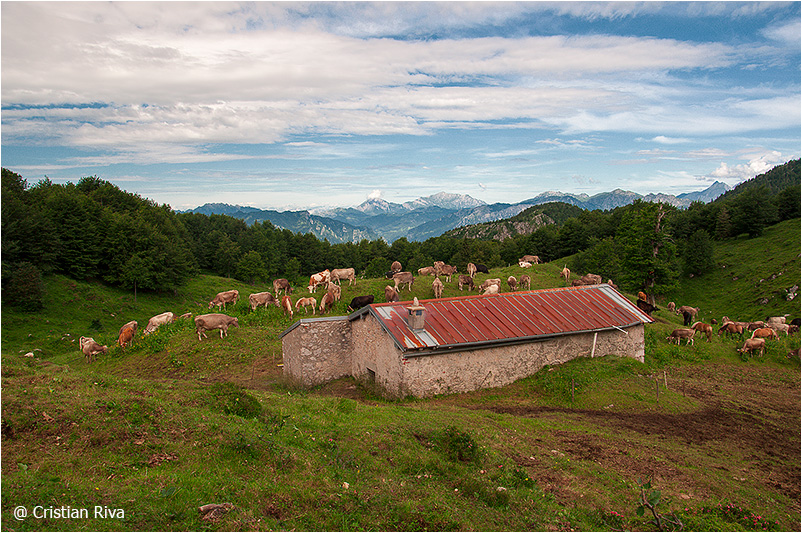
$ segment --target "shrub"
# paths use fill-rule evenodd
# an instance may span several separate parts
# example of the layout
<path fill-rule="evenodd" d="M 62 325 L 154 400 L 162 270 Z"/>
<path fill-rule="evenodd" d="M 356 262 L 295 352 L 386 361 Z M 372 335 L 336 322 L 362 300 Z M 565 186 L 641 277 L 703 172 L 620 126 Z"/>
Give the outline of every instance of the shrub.
<path fill-rule="evenodd" d="M 452 425 L 447 427 L 438 437 L 437 440 L 439 447 L 449 459 L 468 462 L 477 460 L 480 456 L 480 452 L 479 447 L 470 433 L 466 431 L 462 431 Z"/>
<path fill-rule="evenodd" d="M 226 414 L 232 414 L 244 418 L 253 419 L 259 417 L 262 412 L 262 407 L 258 400 L 247 392 L 241 387 L 235 384 L 229 382 L 217 383 L 211 388 L 212 402 L 213 406 Z"/>

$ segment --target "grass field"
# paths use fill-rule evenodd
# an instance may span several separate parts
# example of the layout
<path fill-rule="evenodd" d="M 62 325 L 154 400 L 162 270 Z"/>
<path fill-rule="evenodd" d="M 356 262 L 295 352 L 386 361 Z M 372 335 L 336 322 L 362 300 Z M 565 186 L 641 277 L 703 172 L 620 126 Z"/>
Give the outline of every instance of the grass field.
<path fill-rule="evenodd" d="M 659 493 L 658 513 L 676 513 L 688 530 L 800 530 L 800 361 L 786 358 L 787 350 L 799 347 L 799 336 L 770 342 L 764 357 L 742 359 L 735 350 L 738 341 L 718 337 L 690 346 L 669 345 L 664 338 L 682 319 L 661 310 L 646 331 L 646 363 L 620 358 L 578 359 L 502 388 L 425 399 L 385 400 L 357 381 L 345 378 L 311 390 L 299 390 L 282 380 L 280 333 L 295 322 L 275 308 L 247 311 L 247 294 L 268 288 L 202 275 L 173 295 L 134 294 L 61 277 L 47 278 L 47 307 L 36 315 L 2 309 L 2 521 L 5 530 L 656 530 L 649 513 L 638 516 L 640 484 L 648 480 Z M 716 260 L 729 275 L 683 280 L 676 302 L 701 306 L 704 318 L 725 314 L 743 320 L 788 313 L 799 317 L 799 300 L 782 300 L 780 291 L 800 282 L 799 222 L 772 227 L 762 238 L 728 243 L 716 250 Z M 148 317 L 165 311 L 203 313 L 217 291 L 239 288 L 241 301 L 227 312 L 241 318 L 225 340 L 213 335 L 199 343 L 191 321 L 177 321 L 123 350 L 113 347 L 119 326 L 135 318 L 143 330 Z M 333 314 L 342 314 L 353 295 L 373 294 L 382 302 L 386 280 L 362 280 L 344 290 Z M 110 353 L 89 365 L 75 347 L 81 334 L 110 345 Z M 560 286 L 557 263 L 529 268 L 533 288 Z M 431 298 L 430 279 L 420 279 L 405 297 Z M 197 507 L 212 503 L 232 503 L 231 509 L 203 517 Z M 491 272 L 490 278 L 521 274 L 524 270 L 514 266 Z M 453 281 L 443 296 L 462 295 Z M 30 514 L 20 521 L 13 514 L 21 506 Z M 770 295 L 769 304 L 754 303 Z"/>

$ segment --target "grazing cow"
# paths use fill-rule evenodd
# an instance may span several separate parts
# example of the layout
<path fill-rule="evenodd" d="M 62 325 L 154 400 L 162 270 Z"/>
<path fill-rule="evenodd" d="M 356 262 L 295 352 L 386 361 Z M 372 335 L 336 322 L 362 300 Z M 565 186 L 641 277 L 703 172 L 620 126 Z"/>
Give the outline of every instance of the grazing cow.
<path fill-rule="evenodd" d="M 675 338 L 679 346 L 681 339 L 686 339 L 686 345 L 689 344 L 693 345 L 694 340 L 693 338 L 696 332 L 697 331 L 693 329 L 688 329 L 682 328 L 673 330 L 667 339 L 671 344 Z"/>
<path fill-rule="evenodd" d="M 657 306 L 650 304 L 644 300 L 639 298 L 636 302 L 636 306 L 643 311 L 650 317 L 654 311 L 658 311 L 660 310 Z"/>
<path fill-rule="evenodd" d="M 317 302 L 314 297 L 308 297 L 304 298 L 299 298 L 295 305 L 296 312 L 300 306 L 303 306 L 305 310 L 305 315 L 307 312 L 307 307 L 311 307 L 314 315 L 315 313 L 315 309 Z"/>
<path fill-rule="evenodd" d="M 493 279 L 488 279 L 483 282 L 478 288 L 479 291 L 484 291 L 491 286 L 494 285 L 498 286 L 500 290 L 501 280 L 500 278 L 491 278 Z"/>
<path fill-rule="evenodd" d="M 566 284 L 568 284 L 569 283 L 571 271 L 566 267 L 568 266 L 564 266 L 564 269 L 560 272 L 561 273 L 557 276 L 563 278 Z"/>
<path fill-rule="evenodd" d="M 335 299 L 332 292 L 328 292 L 322 297 L 319 309 L 320 313 L 322 314 L 331 309 L 335 301 Z"/>
<path fill-rule="evenodd" d="M 752 339 L 757 338 L 766 338 L 780 340 L 777 333 L 774 329 L 766 327 L 768 328 L 759 328 L 754 330 L 751 337 Z"/>
<path fill-rule="evenodd" d="M 781 323 L 777 323 L 773 324 L 769 324 L 769 327 L 777 332 L 784 332 L 788 337 L 790 330 L 791 326 L 789 324 Z"/>
<path fill-rule="evenodd" d="M 482 296 L 489 295 L 498 294 L 499 292 L 499 285 L 494 284 L 490 284 L 492 285 L 487 286 L 482 293 Z"/>
<path fill-rule="evenodd" d="M 274 297 L 272 293 L 268 292 L 261 292 L 259 293 L 254 293 L 249 295 L 249 306 L 251 311 L 255 311 L 256 308 L 262 306 L 266 308 L 270 305 L 280 306 L 278 300 Z"/>
<path fill-rule="evenodd" d="M 457 274 L 458 271 L 456 266 L 448 265 L 443 265 L 440 269 L 440 273 L 444 276 L 447 282 L 450 282 L 452 275 Z"/>
<path fill-rule="evenodd" d="M 531 290 L 531 279 L 529 275 L 525 274 L 523 274 L 520 279 L 519 282 L 522 289 Z"/>
<path fill-rule="evenodd" d="M 476 265 L 473 263 L 469 262 L 467 265 L 466 271 L 468 275 L 472 278 L 474 277 L 477 271 Z"/>
<path fill-rule="evenodd" d="M 331 273 L 327 268 L 323 271 L 310 276 L 310 279 L 308 287 L 310 294 L 316 291 L 317 286 L 324 283 L 328 283 L 331 279 Z"/>
<path fill-rule="evenodd" d="M 519 263 L 522 262 L 527 262 L 533 264 L 538 264 L 541 262 L 539 257 L 535 255 L 525 255 L 519 259 Z"/>
<path fill-rule="evenodd" d="M 354 268 L 345 268 L 343 269 L 333 269 L 330 274 L 332 282 L 336 282 L 339 286 L 339 281 L 345 279 L 349 280 L 349 286 L 355 283 L 355 272 Z"/>
<path fill-rule="evenodd" d="M 287 295 L 283 295 L 281 302 L 281 307 L 283 310 L 285 315 L 289 315 L 291 319 L 293 316 L 293 311 L 291 298 Z"/>
<path fill-rule="evenodd" d="M 432 284 L 432 287 L 435 298 L 441 298 L 442 296 L 444 286 L 443 285 L 442 281 L 437 277 L 436 277 Z"/>
<path fill-rule="evenodd" d="M 597 285 L 602 283 L 602 279 L 600 275 L 588 273 L 580 278 L 582 285 Z M 648 299 L 643 299 L 646 300 Z"/>
<path fill-rule="evenodd" d="M 419 276 L 424 276 L 435 275 L 435 267 L 431 266 L 426 266 L 428 267 L 423 267 L 419 269 L 418 270 Z"/>
<path fill-rule="evenodd" d="M 479 263 L 475 264 L 476 270 L 477 273 L 481 272 L 482 273 L 489 274 L 489 272 L 488 267 L 487 267 L 483 264 L 477 264 Z"/>
<path fill-rule="evenodd" d="M 802 319 L 798 318 L 794 318 L 790 323 L 790 324 L 798 327 L 802 327 Z"/>
<path fill-rule="evenodd" d="M 150 318 L 146 327 L 144 331 L 145 335 L 152 333 L 162 325 L 172 323 L 175 317 L 174 313 L 168 311 Z"/>
<path fill-rule="evenodd" d="M 470 291 L 475 289 L 473 278 L 469 275 L 459 275 L 458 280 L 459 291 L 463 291 L 463 286 L 467 286 Z"/>
<path fill-rule="evenodd" d="M 435 276 L 439 276 L 442 272 L 442 270 L 445 265 L 446 264 L 442 261 L 435 261 L 433 265 L 435 270 Z"/>
<path fill-rule="evenodd" d="M 694 323 L 691 328 L 698 332 L 705 334 L 708 342 L 712 342 L 712 326 L 703 322 L 699 321 Z"/>
<path fill-rule="evenodd" d="M 395 283 L 394 287 L 397 292 L 400 285 L 407 284 L 409 290 L 411 291 L 414 280 L 412 273 L 408 272 L 399 272 L 393 275 L 393 279 Z"/>
<path fill-rule="evenodd" d="M 670 312 L 675 312 L 676 306 L 675 302 L 672 301 L 667 304 L 667 310 Z"/>
<path fill-rule="evenodd" d="M 236 303 L 238 299 L 239 294 L 238 290 L 228 290 L 230 291 L 219 292 L 213 300 L 209 302 L 209 309 L 215 306 L 219 308 L 225 309 L 227 303 Z"/>
<path fill-rule="evenodd" d="M 124 348 L 132 343 L 136 329 L 134 326 L 126 324 L 121 330 L 119 334 L 118 341 L 118 345 L 122 348 Z"/>
<path fill-rule="evenodd" d="M 201 334 L 204 338 L 208 338 L 205 331 L 210 331 L 216 329 L 220 329 L 220 339 L 227 335 L 227 329 L 231 326 L 238 327 L 238 318 L 218 313 L 210 313 L 212 314 L 199 315 L 194 320 L 196 327 L 196 332 L 198 335 L 198 340 L 201 341 Z"/>
<path fill-rule="evenodd" d="M 608 279 L 606 283 L 610 286 L 617 290 L 618 290 L 618 286 L 610 279 Z"/>
<path fill-rule="evenodd" d="M 510 291 L 516 291 L 518 283 L 518 280 L 513 276 L 509 276 L 507 279 L 507 283 L 509 287 Z"/>
<path fill-rule="evenodd" d="M 683 324 L 687 326 L 690 326 L 692 322 L 694 317 L 691 313 L 687 311 L 683 311 Z"/>
<path fill-rule="evenodd" d="M 393 273 L 402 271 L 402 266 L 400 262 L 398 261 L 394 261 L 391 265 L 390 269 Z"/>
<path fill-rule="evenodd" d="M 519 261 L 518 263 L 520 268 L 530 268 L 532 265 L 532 263 L 525 261 Z"/>
<path fill-rule="evenodd" d="M 284 291 L 284 295 L 292 294 L 293 290 L 289 283 L 287 279 L 281 278 L 273 281 L 273 286 L 276 297 L 278 297 L 280 291 Z"/>
<path fill-rule="evenodd" d="M 374 295 L 366 295 L 354 297 L 348 307 L 348 310 L 355 311 L 365 306 L 373 303 L 374 299 Z"/>
<path fill-rule="evenodd" d="M 764 328 L 768 327 L 766 323 L 762 321 L 749 322 L 746 328 L 749 331 L 754 331 L 758 329 Z"/>
<path fill-rule="evenodd" d="M 328 286 L 327 292 L 332 294 L 334 298 L 335 301 L 340 301 L 341 299 L 341 288 L 340 286 L 330 282 Z"/>
<path fill-rule="evenodd" d="M 749 352 L 751 356 L 754 350 L 759 350 L 759 356 L 763 356 L 765 347 L 765 339 L 761 338 L 750 338 L 745 341 L 743 347 L 737 350 L 738 352 L 743 353 Z"/>
<path fill-rule="evenodd" d="M 100 353 L 106 354 L 109 348 L 105 345 L 101 345 L 92 338 L 82 336 L 79 340 L 79 346 L 85 357 L 88 363 L 92 362 L 97 354 Z"/>
<path fill-rule="evenodd" d="M 389 285 L 385 287 L 385 298 L 386 302 L 396 302 L 400 300 L 397 291 Z"/>
<path fill-rule="evenodd" d="M 785 324 L 786 322 L 786 316 L 774 316 L 772 317 L 768 317 L 766 321 L 770 328 L 774 324 Z"/>
<path fill-rule="evenodd" d="M 720 327 L 718 331 L 718 336 L 721 336 L 723 332 L 727 337 L 731 337 L 736 334 L 743 338 L 743 326 L 737 324 L 733 322 L 727 322 Z"/>
<path fill-rule="evenodd" d="M 678 315 L 682 314 L 686 312 L 690 313 L 692 317 L 696 317 L 699 311 L 698 307 L 695 308 L 690 306 L 683 305 L 682 307 L 676 308 L 675 313 Z"/>

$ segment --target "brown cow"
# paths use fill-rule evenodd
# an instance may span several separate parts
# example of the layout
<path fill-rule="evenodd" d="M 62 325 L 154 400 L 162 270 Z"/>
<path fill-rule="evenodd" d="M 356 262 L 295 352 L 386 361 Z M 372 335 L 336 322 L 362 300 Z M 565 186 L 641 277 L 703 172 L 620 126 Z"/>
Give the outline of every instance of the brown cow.
<path fill-rule="evenodd" d="M 400 285 L 407 284 L 409 290 L 411 291 L 414 282 L 414 278 L 411 272 L 399 272 L 393 275 L 393 279 L 395 283 L 394 287 L 397 292 Z"/>
<path fill-rule="evenodd" d="M 683 305 L 678 308 L 676 308 L 675 313 L 678 315 L 686 313 L 689 313 L 691 317 L 696 317 L 699 311 L 699 307 L 695 308 L 687 305 Z"/>
<path fill-rule="evenodd" d="M 174 313 L 167 311 L 167 312 L 160 314 L 150 318 L 143 333 L 146 335 L 152 333 L 162 325 L 172 323 L 175 317 Z"/>
<path fill-rule="evenodd" d="M 345 268 L 343 269 L 333 269 L 330 274 L 331 282 L 335 282 L 339 285 L 340 280 L 347 279 L 349 282 L 349 286 L 355 283 L 355 268 Z"/>
<path fill-rule="evenodd" d="M 495 285 L 499 287 L 500 290 L 501 280 L 500 278 L 491 278 L 493 279 L 488 279 L 483 282 L 478 288 L 479 291 L 484 291 L 490 287 L 490 286 Z"/>
<path fill-rule="evenodd" d="M 435 298 L 441 298 L 442 296 L 444 286 L 443 285 L 442 281 L 437 277 L 436 277 L 432 284 L 432 288 L 434 293 Z"/>
<path fill-rule="evenodd" d="M 522 257 L 518 259 L 519 263 L 522 262 L 528 262 L 532 264 L 538 264 L 541 262 L 539 257 L 535 255 L 525 255 Z"/>
<path fill-rule="evenodd" d="M 720 327 L 718 331 L 718 336 L 721 336 L 723 332 L 729 337 L 736 334 L 742 338 L 744 327 L 733 322 L 727 322 Z"/>
<path fill-rule="evenodd" d="M 736 350 L 741 353 L 749 352 L 750 356 L 755 349 L 759 350 L 759 356 L 763 356 L 765 347 L 765 339 L 761 338 L 757 338 L 753 339 L 750 338 L 745 341 L 743 347 Z"/>
<path fill-rule="evenodd" d="M 779 340 L 778 334 L 774 329 L 766 327 L 768 328 L 759 328 L 754 330 L 751 339 L 758 338 L 766 338 Z"/>
<path fill-rule="evenodd" d="M 101 353 L 106 354 L 109 348 L 105 345 L 101 345 L 92 338 L 82 336 L 79 340 L 79 346 L 82 352 L 83 352 L 88 363 L 92 362 L 96 354 Z"/>
<path fill-rule="evenodd" d="M 712 326 L 703 322 L 699 321 L 694 323 L 691 328 L 698 332 L 705 334 L 708 342 L 712 342 Z"/>
<path fill-rule="evenodd" d="M 475 289 L 473 278 L 469 275 L 459 275 L 458 280 L 459 291 L 463 291 L 463 286 L 467 286 L 470 291 Z"/>
<path fill-rule="evenodd" d="M 402 271 L 402 266 L 400 262 L 398 261 L 394 261 L 391 265 L 390 270 L 394 273 Z"/>
<path fill-rule="evenodd" d="M 288 314 L 292 319 L 293 315 L 292 302 L 290 297 L 288 295 L 284 295 L 281 302 L 281 306 L 285 314 Z"/>
<path fill-rule="evenodd" d="M 675 312 L 676 308 L 676 306 L 675 302 L 671 301 L 673 302 L 669 302 L 666 307 L 668 311 L 673 312 Z"/>
<path fill-rule="evenodd" d="M 274 305 L 279 308 L 279 303 L 271 292 L 261 292 L 259 293 L 254 293 L 249 295 L 249 306 L 252 312 L 258 307 L 263 306 L 266 308 L 270 305 Z"/>
<path fill-rule="evenodd" d="M 571 271 L 566 267 L 568 266 L 564 266 L 564 268 L 560 273 L 558 277 L 560 277 L 564 279 L 566 284 L 568 284 L 569 283 Z"/>
<path fill-rule="evenodd" d="M 213 300 L 209 302 L 208 308 L 210 309 L 214 306 L 225 309 L 227 303 L 236 303 L 238 299 L 239 295 L 238 290 L 228 290 L 230 291 L 219 292 Z"/>
<path fill-rule="evenodd" d="M 227 329 L 231 326 L 238 327 L 238 318 L 229 316 L 224 314 L 214 313 L 196 316 L 194 320 L 196 327 L 196 332 L 198 335 L 198 340 L 201 341 L 201 334 L 204 338 L 208 338 L 205 332 L 216 329 L 220 329 L 220 339 L 227 335 Z"/>
<path fill-rule="evenodd" d="M 450 282 L 452 275 L 457 274 L 458 271 L 456 266 L 449 265 L 445 265 L 441 267 L 440 272 L 445 278 L 447 282 Z"/>
<path fill-rule="evenodd" d="M 693 338 L 696 332 L 697 331 L 693 329 L 688 329 L 682 328 L 673 330 L 667 339 L 671 344 L 675 338 L 679 346 L 681 339 L 686 339 L 686 345 L 689 344 L 693 345 Z"/>
<path fill-rule="evenodd" d="M 305 310 L 305 314 L 308 312 L 306 308 L 311 306 L 314 315 L 315 313 L 315 308 L 317 304 L 317 300 L 313 297 L 308 297 L 304 298 L 299 298 L 295 305 L 296 312 L 300 306 L 303 306 Z M 328 292 L 325 294 L 329 294 Z"/>
<path fill-rule="evenodd" d="M 342 294 L 341 288 L 339 285 L 329 282 L 327 292 L 332 294 L 334 298 L 335 301 L 340 301 L 341 299 L 341 292 Z"/>
<path fill-rule="evenodd" d="M 507 283 L 510 289 L 510 291 L 516 291 L 518 283 L 518 279 L 513 276 L 509 276 L 507 279 Z"/>
<path fill-rule="evenodd" d="M 522 289 L 531 290 L 531 279 L 529 275 L 525 274 L 523 274 L 520 279 L 519 282 Z"/>
<path fill-rule="evenodd" d="M 308 288 L 310 293 L 312 293 L 316 291 L 317 286 L 324 283 L 328 283 L 331 279 L 331 273 L 327 268 L 325 270 L 312 275 L 309 282 Z"/>
<path fill-rule="evenodd" d="M 471 262 L 470 261 L 467 265 L 467 269 L 466 270 L 468 275 L 472 278 L 474 277 L 477 271 L 477 268 L 475 264 Z"/>
<path fill-rule="evenodd" d="M 424 276 L 435 275 L 436 269 L 432 266 L 429 266 L 418 269 L 418 272 L 419 276 Z"/>
<path fill-rule="evenodd" d="M 287 279 L 281 278 L 273 281 L 273 286 L 276 297 L 279 297 L 279 292 L 283 290 L 284 294 L 292 294 L 293 290 L 289 283 Z"/>
<path fill-rule="evenodd" d="M 118 339 L 118 344 L 122 349 L 132 344 L 136 328 L 133 326 L 126 324 L 121 330 Z"/>
<path fill-rule="evenodd" d="M 385 296 L 386 302 L 399 302 L 399 296 L 396 290 L 389 285 L 385 287 Z"/>

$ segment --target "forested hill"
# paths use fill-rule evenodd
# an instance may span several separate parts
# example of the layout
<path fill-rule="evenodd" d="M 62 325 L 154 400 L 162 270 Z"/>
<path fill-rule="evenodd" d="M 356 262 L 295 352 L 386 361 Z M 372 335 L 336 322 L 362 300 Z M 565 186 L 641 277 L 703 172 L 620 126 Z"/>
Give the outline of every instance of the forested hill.
<path fill-rule="evenodd" d="M 401 237 L 390 245 L 382 239 L 336 244 L 257 221 L 251 225 L 230 216 L 174 212 L 171 208 L 127 192 L 97 177 L 84 177 L 76 183 L 55 184 L 45 179 L 30 186 L 22 176 L 2 168 L 2 304 L 35 309 L 43 304 L 42 276 L 53 272 L 83 280 L 95 280 L 136 291 L 173 291 L 201 271 L 234 278 L 250 283 L 284 277 L 303 287 L 311 274 L 327 268 L 354 267 L 360 276 L 381 277 L 396 259 L 410 272 L 441 259 L 464 272 L 468 262 L 482 263 L 492 268 L 512 264 L 523 254 L 537 254 L 546 262 L 574 255 L 577 269 L 617 280 L 627 290 L 669 290 L 680 274 L 700 273 L 711 267 L 710 241 L 728 239 L 741 235 L 758 236 L 770 224 L 800 216 L 799 159 L 761 176 L 712 204 L 693 203 L 687 210 L 641 201 L 609 211 L 587 211 L 565 204 L 538 206 L 540 215 L 541 222 L 553 221 L 525 234 L 512 235 L 503 241 L 474 239 L 457 236 L 439 236 L 415 243 Z"/>

